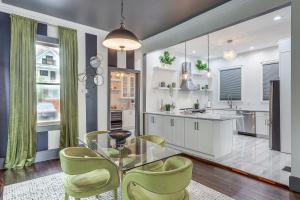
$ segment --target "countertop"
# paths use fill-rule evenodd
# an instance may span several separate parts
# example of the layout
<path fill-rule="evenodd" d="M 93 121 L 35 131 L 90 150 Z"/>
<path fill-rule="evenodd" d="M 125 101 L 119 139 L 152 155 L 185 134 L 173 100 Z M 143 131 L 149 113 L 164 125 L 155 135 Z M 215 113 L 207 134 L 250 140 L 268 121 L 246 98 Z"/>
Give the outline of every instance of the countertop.
<path fill-rule="evenodd" d="M 232 111 L 242 111 L 257 112 L 269 112 L 269 110 L 259 109 L 243 108 L 236 108 L 238 109 L 234 108 L 230 109 L 232 108 L 212 108 L 209 110 L 217 110 Z"/>
<path fill-rule="evenodd" d="M 212 112 L 202 113 L 196 113 L 188 114 L 181 112 L 145 112 L 145 114 L 152 114 L 170 116 L 181 117 L 188 118 L 192 118 L 208 120 L 219 121 L 231 120 L 236 119 L 242 117 L 237 115 L 231 114 L 220 114 Z"/>

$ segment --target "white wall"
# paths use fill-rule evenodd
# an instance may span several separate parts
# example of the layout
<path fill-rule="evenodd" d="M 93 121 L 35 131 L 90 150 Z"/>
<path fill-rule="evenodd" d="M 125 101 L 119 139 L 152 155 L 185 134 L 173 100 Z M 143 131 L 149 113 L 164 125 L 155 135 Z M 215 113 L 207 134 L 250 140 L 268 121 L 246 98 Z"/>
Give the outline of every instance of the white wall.
<path fill-rule="evenodd" d="M 233 102 L 233 105 L 244 109 L 265 110 L 269 110 L 268 102 L 263 102 L 262 99 L 262 62 L 266 62 L 271 61 L 278 60 L 279 56 L 277 47 L 272 47 L 270 48 L 240 54 L 232 61 L 228 61 L 222 58 L 212 60 L 210 64 L 213 76 L 212 86 L 213 92 L 212 103 L 212 107 L 219 108 L 229 107 L 228 106 L 227 102 L 223 102 L 219 101 L 219 70 L 232 67 L 241 66 L 242 72 L 242 102 Z"/>
<path fill-rule="evenodd" d="M 176 83 L 176 87 L 179 88 L 181 81 L 180 74 L 181 76 L 181 67 L 183 62 L 185 62 L 185 58 L 184 55 L 172 52 L 170 53 L 177 58 L 171 66 L 172 68 L 176 69 L 176 72 L 165 71 L 159 70 L 154 70 L 153 68 L 161 65 L 159 60 L 159 56 L 164 52 L 162 51 L 155 51 L 147 54 L 147 61 L 146 68 L 147 66 L 146 95 L 146 111 L 159 111 L 160 107 L 161 101 L 165 104 L 174 102 L 176 106 L 176 111 L 180 108 L 192 107 L 198 98 L 200 102 L 200 107 L 205 107 L 207 102 L 208 97 L 202 92 L 196 91 L 198 92 L 174 91 L 174 96 L 170 97 L 168 90 L 160 90 L 156 89 L 161 81 L 167 82 L 166 84 Z M 195 85 L 200 84 L 201 87 L 206 84 L 207 84 L 207 80 L 202 78 L 199 76 L 193 76 L 193 81 Z M 191 58 L 187 58 L 187 62 L 192 62 L 192 68 L 195 68 L 194 64 L 195 60 Z"/>
<path fill-rule="evenodd" d="M 281 151 L 287 153 L 291 153 L 291 39 L 284 39 L 279 41 L 279 60 L 280 60 L 279 64 L 280 86 L 280 124 L 281 144 Z"/>

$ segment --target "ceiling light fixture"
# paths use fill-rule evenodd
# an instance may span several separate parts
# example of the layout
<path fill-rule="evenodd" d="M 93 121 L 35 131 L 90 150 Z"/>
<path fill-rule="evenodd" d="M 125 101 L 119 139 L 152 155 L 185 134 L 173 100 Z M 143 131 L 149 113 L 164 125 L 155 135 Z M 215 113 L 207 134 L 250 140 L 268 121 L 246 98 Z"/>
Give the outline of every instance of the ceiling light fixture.
<path fill-rule="evenodd" d="M 236 58 L 237 54 L 234 50 L 230 49 L 229 50 L 225 50 L 223 53 L 223 58 L 226 60 L 230 61 Z M 227 45 L 229 46 L 233 41 L 234 40 L 227 40 Z"/>
<path fill-rule="evenodd" d="M 281 20 L 283 18 L 279 15 L 277 16 L 276 16 L 272 19 L 275 21 Z"/>
<path fill-rule="evenodd" d="M 196 51 L 194 50 L 193 49 L 192 54 L 196 54 Z"/>
<path fill-rule="evenodd" d="M 255 49 L 254 46 L 252 46 L 248 49 L 253 50 Z"/>
<path fill-rule="evenodd" d="M 106 36 L 104 42 L 103 40 L 103 45 L 108 48 L 118 50 L 124 51 L 131 50 L 135 50 L 140 48 L 141 46 L 141 42 L 140 44 L 139 40 L 136 35 L 132 32 L 126 29 L 124 24 L 125 18 L 123 14 L 123 0 L 121 0 L 121 21 L 120 25 L 121 25 L 119 29 L 116 29 L 112 31 Z"/>

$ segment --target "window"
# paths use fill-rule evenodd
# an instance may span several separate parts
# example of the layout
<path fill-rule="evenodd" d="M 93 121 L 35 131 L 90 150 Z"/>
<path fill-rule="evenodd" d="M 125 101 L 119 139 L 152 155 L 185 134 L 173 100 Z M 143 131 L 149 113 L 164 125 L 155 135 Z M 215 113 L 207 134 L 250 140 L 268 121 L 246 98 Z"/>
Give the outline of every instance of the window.
<path fill-rule="evenodd" d="M 226 100 L 232 99 L 233 100 L 241 100 L 241 69 L 240 67 L 238 68 L 234 68 L 230 69 L 220 70 L 220 99 L 221 101 Z"/>
<path fill-rule="evenodd" d="M 263 64 L 263 99 L 264 101 L 268 101 L 269 100 L 270 88 L 270 81 L 273 80 L 279 80 L 279 63 L 270 63 L 268 64 Z"/>
<path fill-rule="evenodd" d="M 37 98 L 37 123 L 45 123 L 58 122 L 60 119 L 60 87 L 59 64 L 59 52 L 58 43 L 51 43 L 43 41 L 38 40 L 36 44 L 36 76 Z"/>

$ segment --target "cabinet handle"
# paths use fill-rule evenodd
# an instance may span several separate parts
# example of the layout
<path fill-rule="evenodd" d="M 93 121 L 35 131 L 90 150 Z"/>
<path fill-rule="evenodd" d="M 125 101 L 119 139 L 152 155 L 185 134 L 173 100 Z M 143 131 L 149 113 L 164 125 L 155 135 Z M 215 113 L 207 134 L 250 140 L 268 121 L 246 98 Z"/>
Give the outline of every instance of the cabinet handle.
<path fill-rule="evenodd" d="M 197 130 L 199 130 L 199 122 L 197 122 Z"/>
<path fill-rule="evenodd" d="M 173 118 L 172 120 L 172 126 L 174 126 L 175 125 L 174 120 Z"/>
<path fill-rule="evenodd" d="M 194 122 L 194 130 L 198 130 L 196 128 L 196 123 L 198 122 Z"/>

